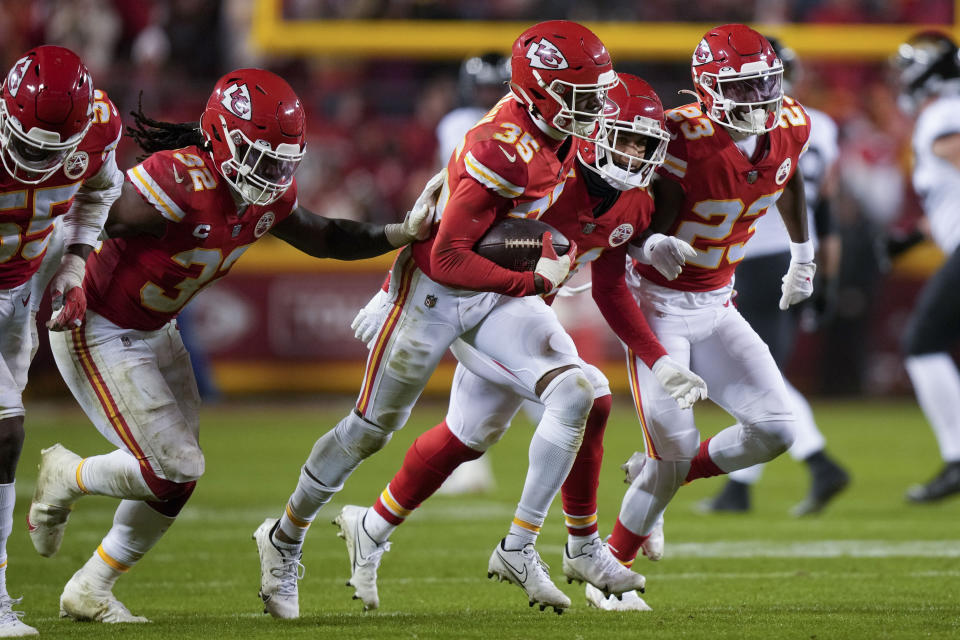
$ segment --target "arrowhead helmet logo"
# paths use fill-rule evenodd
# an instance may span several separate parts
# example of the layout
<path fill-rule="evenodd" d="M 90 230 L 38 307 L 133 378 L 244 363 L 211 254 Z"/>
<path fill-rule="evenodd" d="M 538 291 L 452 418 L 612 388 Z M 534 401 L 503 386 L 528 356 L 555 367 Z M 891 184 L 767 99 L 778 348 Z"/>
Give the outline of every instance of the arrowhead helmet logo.
<path fill-rule="evenodd" d="M 526 56 L 530 61 L 530 67 L 549 70 L 559 70 L 568 68 L 569 64 L 559 49 L 545 38 L 541 38 L 540 40 L 531 44 L 527 52 Z"/>
<path fill-rule="evenodd" d="M 7 79 L 7 85 L 11 95 L 16 97 L 23 79 L 32 61 L 31 57 L 24 57 L 17 61 L 9 73 Z"/>
<path fill-rule="evenodd" d="M 704 38 L 699 44 L 693 55 L 693 64 L 698 65 L 706 64 L 713 61 L 713 54 L 706 40 Z"/>
<path fill-rule="evenodd" d="M 251 120 L 252 114 L 251 101 L 249 91 L 246 84 L 233 84 L 224 91 L 221 103 L 229 112 L 236 116 L 245 120 Z"/>

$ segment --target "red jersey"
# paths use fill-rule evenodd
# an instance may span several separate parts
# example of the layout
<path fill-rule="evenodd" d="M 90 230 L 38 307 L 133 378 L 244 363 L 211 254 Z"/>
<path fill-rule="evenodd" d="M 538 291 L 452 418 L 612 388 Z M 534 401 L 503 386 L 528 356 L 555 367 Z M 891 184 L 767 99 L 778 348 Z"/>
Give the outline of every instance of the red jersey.
<path fill-rule="evenodd" d="M 238 209 L 231 194 L 231 188 L 216 172 L 209 153 L 192 146 L 177 150 L 157 152 L 127 171 L 126 178 L 147 202 L 154 206 L 168 221 L 162 238 L 147 235 L 108 239 L 88 261 L 84 283 L 89 308 L 121 327 L 139 330 L 156 330 L 173 318 L 197 292 L 226 273 L 250 245 L 296 209 L 296 182 L 275 202 L 265 206 L 251 205 Z"/>
<path fill-rule="evenodd" d="M 413 256 L 419 268 L 429 277 L 443 284 L 479 291 L 491 291 L 518 296 L 533 294 L 535 290 L 533 272 L 516 272 L 500 267 L 475 253 L 472 248 L 496 220 L 508 216 L 537 217 L 549 208 L 561 194 L 576 156 L 573 137 L 566 142 L 552 139 L 538 128 L 522 104 L 508 95 L 471 129 L 452 156 L 447 167 L 447 180 L 438 202 L 438 222 L 431 237 L 413 245 Z M 503 205 L 490 206 L 490 194 Z"/>
<path fill-rule="evenodd" d="M 0 168 L 0 289 L 11 289 L 29 280 L 38 269 L 46 251 L 55 218 L 64 214 L 70 209 L 75 195 L 85 181 L 97 174 L 118 143 L 122 132 L 122 124 L 118 111 L 104 92 L 96 89 L 94 120 L 76 151 L 66 159 L 62 167 L 50 177 L 36 185 L 25 184 L 12 177 L 4 170 Z"/>
<path fill-rule="evenodd" d="M 552 208 L 535 216 L 554 227 L 577 244 L 577 254 L 568 278 L 586 264 L 591 264 L 592 295 L 607 323 L 618 337 L 650 366 L 660 357 L 666 353 L 640 311 L 626 285 L 624 277 L 628 242 L 649 227 L 654 205 L 648 190 L 636 188 L 625 191 L 616 191 L 578 162 L 561 196 Z M 612 202 L 602 196 L 592 195 L 587 185 L 591 180 L 602 183 L 604 194 L 617 196 Z"/>
<path fill-rule="evenodd" d="M 688 259 L 679 277 L 671 282 L 649 265 L 637 264 L 636 268 L 643 277 L 661 286 L 686 291 L 710 291 L 724 287 L 731 281 L 736 265 L 743 259 L 746 242 L 752 237 L 757 221 L 782 194 L 784 186 L 797 170 L 799 157 L 806 147 L 810 132 L 809 118 L 801 106 L 789 97 L 785 97 L 779 125 L 764 136 L 758 137 L 757 144 L 768 146 L 758 161 L 753 162 L 743 154 L 726 131 L 705 117 L 697 104 L 691 104 L 668 111 L 666 121 L 671 137 L 665 162 L 658 170 L 661 177 L 678 182 L 684 189 L 685 197 L 682 207 L 668 233 L 686 241 L 698 250 L 698 256 Z"/>

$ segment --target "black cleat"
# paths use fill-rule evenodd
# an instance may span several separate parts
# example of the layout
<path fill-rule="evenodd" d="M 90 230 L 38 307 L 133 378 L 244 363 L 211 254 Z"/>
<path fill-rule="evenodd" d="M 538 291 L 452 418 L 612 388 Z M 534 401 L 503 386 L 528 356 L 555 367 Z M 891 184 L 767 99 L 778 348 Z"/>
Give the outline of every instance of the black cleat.
<path fill-rule="evenodd" d="M 725 512 L 730 513 L 744 513 L 750 511 L 750 485 L 729 479 L 720 492 L 712 498 L 706 499 L 698 503 L 697 510 L 703 513 Z"/>
<path fill-rule="evenodd" d="M 810 465 L 812 476 L 811 488 L 806 498 L 791 509 L 791 515 L 798 517 L 817 514 L 821 512 L 833 498 L 846 489 L 850 482 L 850 476 L 848 472 L 828 457 L 822 451 L 813 455 L 818 456 L 818 463 Z"/>
<path fill-rule="evenodd" d="M 915 485 L 909 488 L 906 494 L 907 501 L 915 503 L 925 503 L 938 501 L 951 495 L 960 493 L 960 460 L 946 464 L 937 476 L 924 485 Z"/>

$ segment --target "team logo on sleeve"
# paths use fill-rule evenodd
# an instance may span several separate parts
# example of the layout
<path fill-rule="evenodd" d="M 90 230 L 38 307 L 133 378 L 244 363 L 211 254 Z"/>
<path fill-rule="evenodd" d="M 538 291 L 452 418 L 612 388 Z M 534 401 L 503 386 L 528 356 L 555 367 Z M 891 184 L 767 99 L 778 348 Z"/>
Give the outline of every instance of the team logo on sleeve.
<path fill-rule="evenodd" d="M 221 103 L 226 109 L 236 116 L 245 120 L 251 120 L 252 114 L 250 94 L 246 84 L 233 84 L 224 91 Z"/>
<path fill-rule="evenodd" d="M 83 175 L 86 171 L 89 163 L 89 158 L 87 153 L 82 151 L 77 151 L 72 154 L 64 161 L 63 168 L 64 174 L 71 179 L 76 179 Z"/>
<path fill-rule="evenodd" d="M 23 79 L 32 61 L 31 57 L 25 57 L 16 62 L 10 71 L 7 78 L 7 86 L 10 93 L 13 97 L 16 97 Z"/>
<path fill-rule="evenodd" d="M 275 215 L 271 212 L 266 212 L 260 218 L 255 226 L 254 233 L 255 238 L 259 238 L 267 232 L 273 225 L 275 221 Z"/>
<path fill-rule="evenodd" d="M 693 64 L 698 65 L 706 64 L 712 62 L 714 58 L 711 50 L 706 40 L 703 38 L 693 54 Z"/>
<path fill-rule="evenodd" d="M 528 49 L 526 56 L 530 61 L 530 67 L 551 70 L 559 70 L 568 68 L 569 64 L 559 49 L 545 38 L 541 38 L 538 42 L 533 43 Z"/>
<path fill-rule="evenodd" d="M 777 171 L 775 179 L 777 185 L 783 185 L 787 180 L 789 178 L 792 166 L 792 160 L 788 156 L 780 166 Z"/>
<path fill-rule="evenodd" d="M 630 223 L 623 223 L 614 229 L 609 236 L 609 243 L 611 247 L 616 247 L 628 241 L 633 236 L 634 228 Z"/>

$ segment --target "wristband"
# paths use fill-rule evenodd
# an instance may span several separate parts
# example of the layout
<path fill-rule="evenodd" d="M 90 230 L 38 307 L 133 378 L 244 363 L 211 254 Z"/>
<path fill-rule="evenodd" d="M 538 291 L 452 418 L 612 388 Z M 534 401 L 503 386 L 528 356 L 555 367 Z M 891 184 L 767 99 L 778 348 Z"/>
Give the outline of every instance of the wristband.
<path fill-rule="evenodd" d="M 808 239 L 806 242 L 798 243 L 790 242 L 791 261 L 798 263 L 810 263 L 814 261 L 815 254 L 813 241 Z"/>

